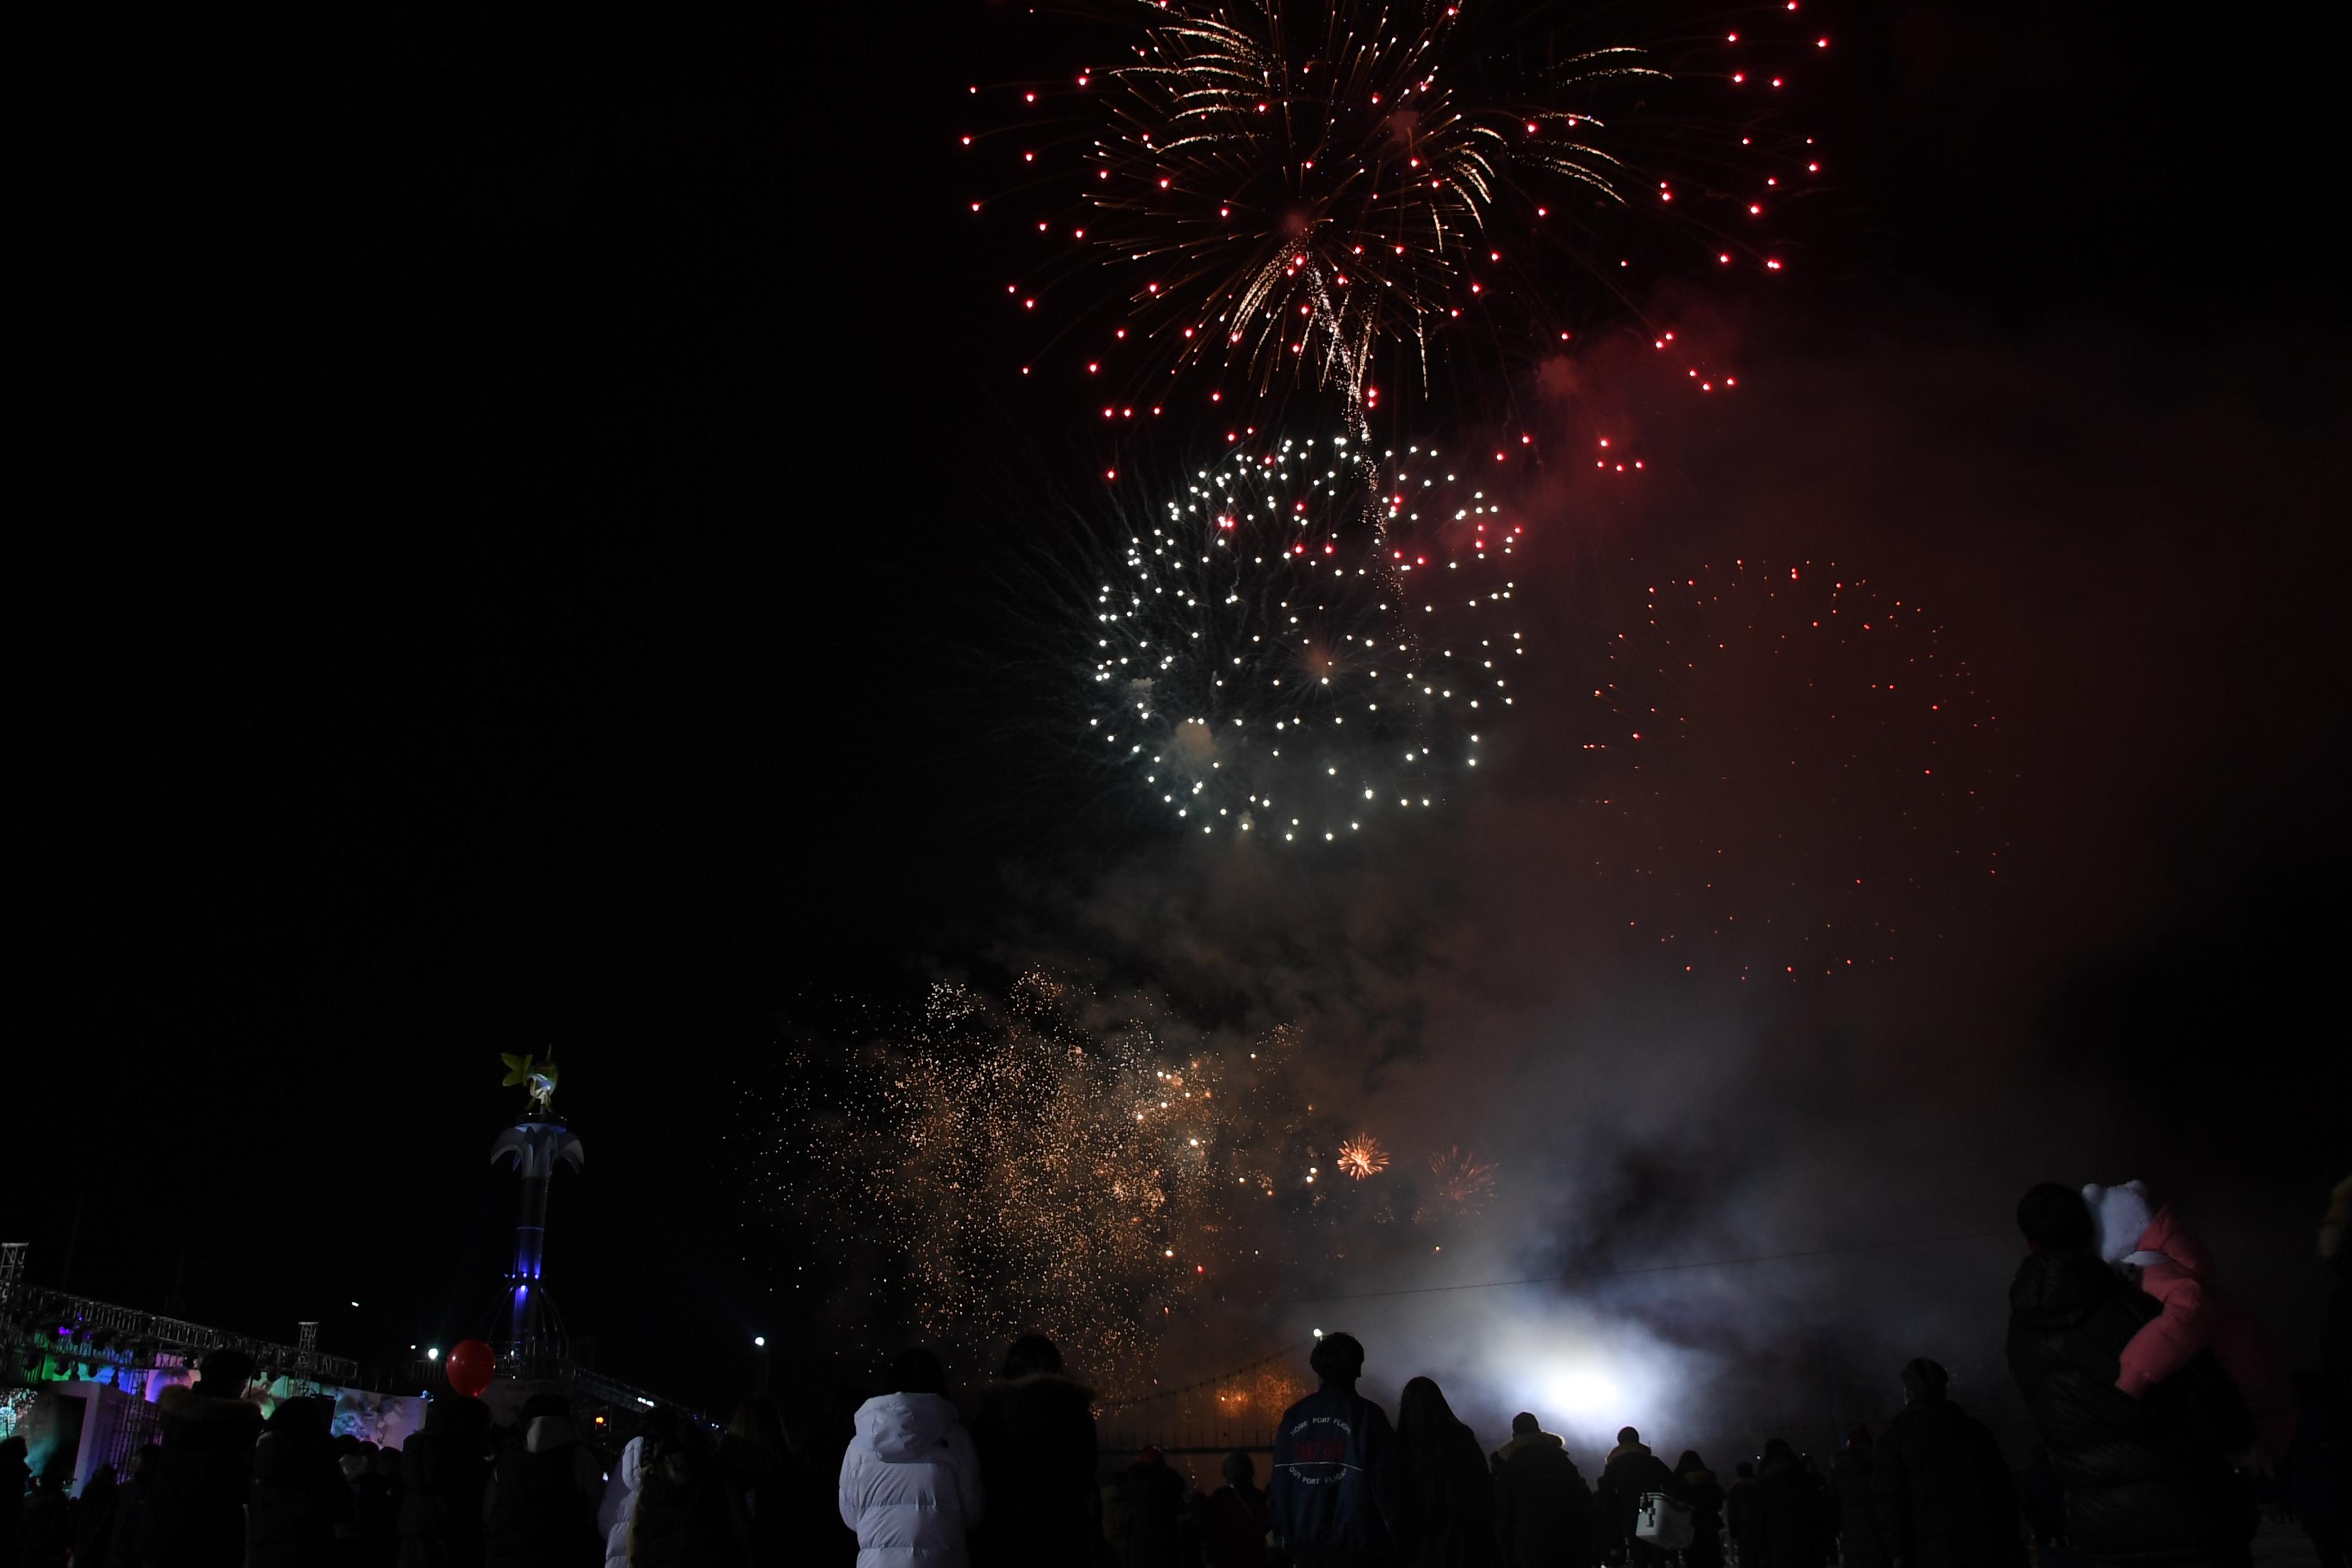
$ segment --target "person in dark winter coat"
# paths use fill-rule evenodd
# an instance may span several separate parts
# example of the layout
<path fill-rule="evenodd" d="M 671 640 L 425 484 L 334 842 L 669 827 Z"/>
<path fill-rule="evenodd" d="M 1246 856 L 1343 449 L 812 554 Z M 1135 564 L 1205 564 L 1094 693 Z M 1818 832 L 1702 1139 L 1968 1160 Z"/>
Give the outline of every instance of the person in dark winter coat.
<path fill-rule="evenodd" d="M 255 1448 L 247 1517 L 247 1568 L 310 1568 L 331 1562 L 338 1541 L 355 1535 L 355 1512 L 329 1429 L 332 1406 L 323 1400 L 289 1398 L 278 1403 Z"/>
<path fill-rule="evenodd" d="M 730 1510 L 740 1552 L 753 1568 L 774 1568 L 796 1559 L 792 1516 L 797 1466 L 783 1423 L 774 1402 L 767 1394 L 754 1394 L 739 1408 L 719 1445 L 719 1459 L 727 1476 Z"/>
<path fill-rule="evenodd" d="M 1841 1568 L 1889 1568 L 1889 1553 L 1879 1536 L 1874 1503 L 1873 1481 L 1876 1468 L 1874 1438 L 1867 1426 L 1856 1426 L 1848 1436 L 1847 1443 L 1832 1459 L 1832 1483 L 1836 1503 L 1836 1531 Z"/>
<path fill-rule="evenodd" d="M 106 1464 L 94 1472 L 73 1508 L 73 1560 L 79 1568 L 102 1568 L 110 1551 L 120 1488 L 114 1467 Z"/>
<path fill-rule="evenodd" d="M 1228 1453 L 1220 1465 L 1224 1484 L 1210 1496 L 1195 1500 L 1206 1568 L 1269 1568 L 1272 1560 L 1266 1539 L 1269 1525 L 1265 1493 L 1255 1486 L 1255 1460 L 1247 1452 Z"/>
<path fill-rule="evenodd" d="M 1725 1513 L 1727 1532 L 1735 1545 L 1742 1567 L 1764 1562 L 1762 1495 L 1752 1461 L 1737 1462 L 1734 1480 L 1726 1492 Z"/>
<path fill-rule="evenodd" d="M 51 1464 L 37 1479 L 23 1507 L 18 1561 L 21 1568 L 66 1568 L 73 1542 L 72 1505 L 67 1490 L 72 1475 L 69 1460 Z"/>
<path fill-rule="evenodd" d="M 1917 1359 L 1906 1365 L 1901 1375 L 1907 1403 L 1878 1439 L 1872 1489 L 1876 1533 L 1889 1555 L 1911 1568 L 2021 1568 L 2026 1560 L 2015 1488 L 1992 1432 L 1948 1398 L 1946 1371 L 1935 1362 Z"/>
<path fill-rule="evenodd" d="M 402 1449 L 398 1568 L 479 1568 L 483 1562 L 483 1500 L 490 1470 L 485 1453 L 489 1440 L 490 1412 L 481 1401 L 451 1392 L 433 1399 L 424 1429 L 410 1435 Z"/>
<path fill-rule="evenodd" d="M 1119 1568 L 1175 1568 L 1181 1558 L 1181 1529 L 1184 1513 L 1185 1484 L 1183 1479 L 1170 1468 L 1159 1449 L 1148 1446 L 1115 1481 L 1116 1503 L 1111 1515 L 1116 1534 L 1109 1538 Z"/>
<path fill-rule="evenodd" d="M 1819 1479 L 1783 1438 L 1768 1439 L 1756 1481 L 1756 1506 L 1759 1515 L 1759 1545 L 1754 1568 L 1818 1568 L 1828 1557 L 1830 1542 L 1825 1493 Z M 1742 1568 L 1750 1568 L 1748 1551 L 1743 1543 Z"/>
<path fill-rule="evenodd" d="M 17 1568 L 22 1535 L 22 1518 L 31 1473 L 26 1461 L 27 1446 L 23 1436 L 12 1436 L 0 1442 L 0 1568 Z"/>
<path fill-rule="evenodd" d="M 1393 1432 L 1382 1409 L 1356 1392 L 1365 1355 L 1361 1344 L 1350 1334 L 1334 1333 L 1318 1340 L 1308 1361 L 1321 1386 L 1289 1408 L 1277 1425 L 1268 1503 L 1273 1534 L 1297 1568 L 1370 1568 L 1397 1561 L 1392 1522 L 1398 1513 Z"/>
<path fill-rule="evenodd" d="M 629 1561 L 633 1568 L 742 1568 L 743 1563 L 730 1521 L 725 1472 L 710 1445 L 693 1427 L 681 1424 L 667 1444 L 644 1459 L 638 1498 L 630 1529 Z"/>
<path fill-rule="evenodd" d="M 400 1456 L 398 1450 L 379 1448 L 373 1443 L 362 1445 L 361 1468 L 355 1476 L 346 1463 L 354 1509 L 354 1540 L 343 1559 L 350 1568 L 393 1568 L 397 1551 L 398 1475 Z"/>
<path fill-rule="evenodd" d="M 596 1510 L 605 1485 L 602 1467 L 583 1443 L 570 1419 L 568 1402 L 556 1394 L 535 1395 L 523 1406 L 523 1442 L 499 1454 L 485 1492 L 485 1568 L 599 1568 L 604 1558 L 603 1541 L 595 1528 Z"/>
<path fill-rule="evenodd" d="M 1694 1531 L 1692 1543 L 1683 1550 L 1683 1568 L 1722 1568 L 1725 1492 L 1696 1450 L 1685 1450 L 1675 1464 L 1674 1495 L 1691 1510 Z"/>
<path fill-rule="evenodd" d="M 101 1564 L 93 1564 L 91 1568 L 144 1568 L 149 1561 L 140 1542 L 150 1513 L 152 1480 L 161 1460 L 160 1446 L 151 1443 L 142 1447 L 131 1462 L 129 1479 L 117 1483 L 114 1509 L 115 1519 L 108 1554 Z"/>
<path fill-rule="evenodd" d="M 2007 1352 L 2010 1367 L 2063 1485 L 2070 1537 L 2090 1558 L 2150 1563 L 2242 1562 L 2256 1521 L 2251 1492 L 2230 1469 L 2229 1458 L 2252 1442 L 2252 1422 L 2236 1391 L 2206 1352 L 2136 1401 L 2116 1388 L 2122 1349 L 2160 1309 L 2155 1300 L 2132 1288 L 2097 1256 L 2093 1216 L 2076 1188 L 2049 1183 L 2030 1191 L 2019 1206 L 2019 1222 L 2032 1248 L 2012 1282 Z"/>
<path fill-rule="evenodd" d="M 1535 1415 L 1522 1411 L 1512 1418 L 1513 1436 L 1492 1457 L 1498 1556 L 1507 1568 L 1587 1568 L 1593 1559 L 1594 1504 L 1591 1492 L 1557 1435 L 1543 1431 Z"/>
<path fill-rule="evenodd" d="M 235 1568 L 244 1561 L 246 1503 L 254 1447 L 261 1430 L 261 1411 L 242 1397 L 255 1370 L 251 1358 L 233 1349 L 207 1353 L 196 1384 L 165 1389 L 161 1399 L 162 1450 L 140 1546 L 152 1568 Z"/>
<path fill-rule="evenodd" d="M 1488 1464 L 1473 1432 L 1454 1415 L 1436 1382 L 1422 1375 L 1409 1381 L 1402 1393 L 1396 1428 L 1397 1489 L 1401 1508 L 1397 1533 L 1402 1562 L 1412 1568 L 1486 1568 L 1496 1561 L 1493 1484 Z"/>
<path fill-rule="evenodd" d="M 1096 1474 L 1097 1442 L 1090 1390 L 1063 1374 L 1062 1355 L 1049 1339 L 1034 1333 L 1013 1342 L 998 1375 L 983 1394 L 971 1431 L 988 1504 L 986 1516 L 971 1540 L 975 1568 L 1092 1568 L 1098 1532 Z"/>
<path fill-rule="evenodd" d="M 1651 1493 L 1672 1493 L 1673 1473 L 1641 1440 L 1637 1429 L 1629 1426 L 1619 1431 L 1617 1447 L 1607 1457 L 1599 1483 L 1601 1527 L 1607 1541 L 1625 1542 L 1630 1563 L 1663 1563 L 1663 1554 L 1650 1545 L 1633 1541 L 1633 1532 L 1642 1499 Z"/>

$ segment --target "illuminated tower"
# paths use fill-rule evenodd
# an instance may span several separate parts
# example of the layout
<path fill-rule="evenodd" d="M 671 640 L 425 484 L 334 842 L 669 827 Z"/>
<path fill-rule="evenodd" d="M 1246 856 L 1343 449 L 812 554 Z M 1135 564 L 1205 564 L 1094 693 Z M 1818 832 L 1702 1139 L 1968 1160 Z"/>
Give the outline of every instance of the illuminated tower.
<path fill-rule="evenodd" d="M 506 1276 L 493 1343 L 502 1366 L 518 1375 L 531 1376 L 533 1368 L 568 1360 L 570 1348 L 560 1316 L 547 1292 L 543 1279 L 546 1219 L 553 1168 L 561 1161 L 579 1172 L 585 1155 L 580 1139 L 552 1117 L 551 1100 L 558 1079 L 554 1062 L 535 1063 L 531 1058 L 506 1055 L 507 1086 L 526 1086 L 528 1096 L 526 1117 L 500 1133 L 490 1152 L 493 1164 L 511 1154 L 521 1187 L 513 1265 Z"/>

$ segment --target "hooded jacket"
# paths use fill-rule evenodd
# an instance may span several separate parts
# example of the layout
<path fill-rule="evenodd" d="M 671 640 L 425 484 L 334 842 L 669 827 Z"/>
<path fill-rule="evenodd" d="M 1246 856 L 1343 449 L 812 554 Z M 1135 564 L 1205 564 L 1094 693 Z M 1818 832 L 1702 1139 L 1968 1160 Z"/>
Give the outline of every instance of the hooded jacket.
<path fill-rule="evenodd" d="M 2255 1525 L 2254 1503 L 2226 1462 L 2252 1436 L 2251 1422 L 2233 1387 L 2208 1354 L 2192 1358 L 2177 1374 L 2134 1401 L 2116 1387 L 2122 1350 L 2160 1309 L 2152 1298 L 2127 1286 L 2099 1257 L 2041 1250 L 2025 1258 L 2011 1286 L 2008 1363 L 2065 1490 L 2065 1511 L 2074 1545 L 2101 1563 L 2199 1563 L 2242 1552 Z"/>
<path fill-rule="evenodd" d="M 435 1398 L 424 1430 L 410 1435 L 401 1451 L 402 1495 L 398 1517 L 398 1568 L 469 1568 L 482 1562 L 483 1503 L 489 1467 L 482 1455 L 489 1421 L 488 1409 L 478 1400 L 452 1394 Z"/>
<path fill-rule="evenodd" d="M 254 1448 L 262 1426 L 259 1407 L 202 1380 L 196 1385 L 168 1387 L 161 1397 L 162 1450 L 140 1547 L 155 1568 L 236 1568 L 245 1556 L 245 1508 Z"/>
<path fill-rule="evenodd" d="M 983 1498 L 979 1462 L 970 1436 L 958 1423 L 952 1405 L 941 1394 L 898 1392 L 868 1400 L 856 1412 L 854 1438 L 844 1458 L 839 1486 L 840 1517 L 858 1535 L 860 1568 L 899 1568 L 903 1565 L 964 1565 L 968 1561 L 964 1534 L 982 1518 Z"/>
<path fill-rule="evenodd" d="M 2144 1186 L 2135 1182 L 2113 1188 L 2087 1186 L 2084 1196 L 2099 1220 L 2101 1255 L 2162 1305 L 2162 1312 L 2143 1325 L 2120 1352 L 2116 1386 L 2130 1397 L 2141 1398 L 2208 1347 L 2236 1386 L 2254 1422 L 2256 1441 L 2276 1460 L 2292 1448 L 2295 1405 L 2291 1381 L 2249 1311 L 2219 1290 L 2211 1255 L 2167 1205 L 2151 1212 Z"/>
<path fill-rule="evenodd" d="M 972 1560 L 985 1568 L 1087 1568 L 1095 1562 L 1097 1431 L 1089 1389 L 1060 1374 L 1040 1373 L 992 1383 L 986 1391 L 971 1433 L 987 1497 L 987 1516 L 972 1538 Z"/>
<path fill-rule="evenodd" d="M 1391 1562 L 1396 1552 L 1389 1521 L 1396 1514 L 1393 1430 L 1381 1406 L 1357 1394 L 1351 1384 L 1329 1384 L 1289 1407 L 1276 1429 L 1267 1505 L 1273 1531 L 1300 1568 Z"/>
<path fill-rule="evenodd" d="M 1495 1455 L 1494 1489 L 1498 1551 L 1505 1568 L 1584 1568 L 1591 1560 L 1593 1502 L 1591 1493 L 1558 1435 L 1540 1432 L 1513 1438 Z"/>
<path fill-rule="evenodd" d="M 628 1532 L 641 1480 L 641 1467 L 646 1439 L 642 1436 L 628 1440 L 612 1471 L 597 1510 L 596 1524 L 604 1540 L 606 1568 L 628 1568 Z"/>

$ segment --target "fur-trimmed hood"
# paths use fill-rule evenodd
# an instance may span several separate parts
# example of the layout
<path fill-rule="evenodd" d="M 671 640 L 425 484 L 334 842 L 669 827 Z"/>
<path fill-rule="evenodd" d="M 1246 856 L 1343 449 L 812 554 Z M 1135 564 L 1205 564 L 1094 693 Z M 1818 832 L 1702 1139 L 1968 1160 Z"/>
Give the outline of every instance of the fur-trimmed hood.
<path fill-rule="evenodd" d="M 263 1417 L 258 1405 L 240 1398 L 224 1398 L 199 1392 L 196 1386 L 174 1385 L 164 1389 L 158 1403 L 163 1418 L 203 1423 L 248 1423 L 258 1426 Z"/>
<path fill-rule="evenodd" d="M 1547 1447 L 1565 1449 L 1564 1440 L 1560 1436 L 1538 1429 L 1536 1433 L 1514 1436 L 1496 1451 L 1495 1458 L 1499 1461 L 1507 1462 L 1516 1455 L 1530 1449 Z"/>

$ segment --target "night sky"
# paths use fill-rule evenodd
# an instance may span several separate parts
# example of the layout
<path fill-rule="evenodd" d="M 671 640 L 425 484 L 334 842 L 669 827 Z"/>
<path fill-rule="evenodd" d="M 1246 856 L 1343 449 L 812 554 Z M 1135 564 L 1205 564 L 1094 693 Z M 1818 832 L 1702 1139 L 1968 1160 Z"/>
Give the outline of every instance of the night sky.
<path fill-rule="evenodd" d="M 517 1106 L 497 1053 L 556 1048 L 588 1168 L 555 1191 L 550 1275 L 572 1326 L 619 1376 L 719 1405 L 739 1386 L 753 1332 L 788 1341 L 816 1319 L 785 1267 L 825 1260 L 750 1210 L 739 1189 L 779 1032 L 831 1004 L 1042 963 L 1202 999 L 1233 1027 L 1307 1016 L 1335 1038 L 1330 1089 L 1374 1121 L 1408 1102 L 1528 1173 L 1487 1258 L 1496 1275 L 1999 1227 L 2027 1182 L 2146 1177 L 2200 1204 L 2226 1264 L 2294 1348 L 2316 1314 L 2303 1255 L 2327 1187 L 2345 1173 L 2342 393 L 2328 40 L 2048 4 L 1820 7 L 1837 47 L 1810 100 L 1835 179 L 1797 222 L 1786 286 L 1691 307 L 1741 346 L 1745 400 L 1697 405 L 1603 336 L 1576 363 L 1639 428 L 1660 475 L 1638 498 L 1562 481 L 1533 599 L 1557 656 L 1490 790 L 1384 851 L 1301 868 L 1196 857 L 1055 763 L 1012 562 L 1052 531 L 1096 463 L 1079 403 L 1016 381 L 996 258 L 964 221 L 967 62 L 1019 57 L 1053 28 L 1003 6 L 837 7 L 812 32 L 61 38 L 28 158 L 39 174 L 18 445 L 21 947 L 5 1234 L 32 1241 L 34 1280 L 275 1335 L 318 1316 L 326 1348 L 374 1361 L 482 1326 L 514 1197 L 486 1152 Z M 1595 763 L 1588 676 L 1665 585 L 1741 561 L 1828 565 L 1929 605 L 2000 724 L 1958 761 L 1987 781 L 1982 807 L 1879 825 L 1894 762 L 1836 801 L 1772 773 L 1786 741 L 1827 759 L 1816 689 L 1727 659 L 1695 701 L 1715 727 L 1654 763 Z M 1711 919 L 1702 847 L 1781 840 L 1741 896 L 1830 909 L 1832 837 L 1889 883 L 1900 964 L 1757 1000 L 1662 962 L 1653 931 Z M 1969 1260 L 1980 1300 L 1906 1273 L 1895 1294 L 1997 1326 L 2008 1248 Z M 1999 863 L 1981 881 L 1940 859 L 1956 844 Z"/>

